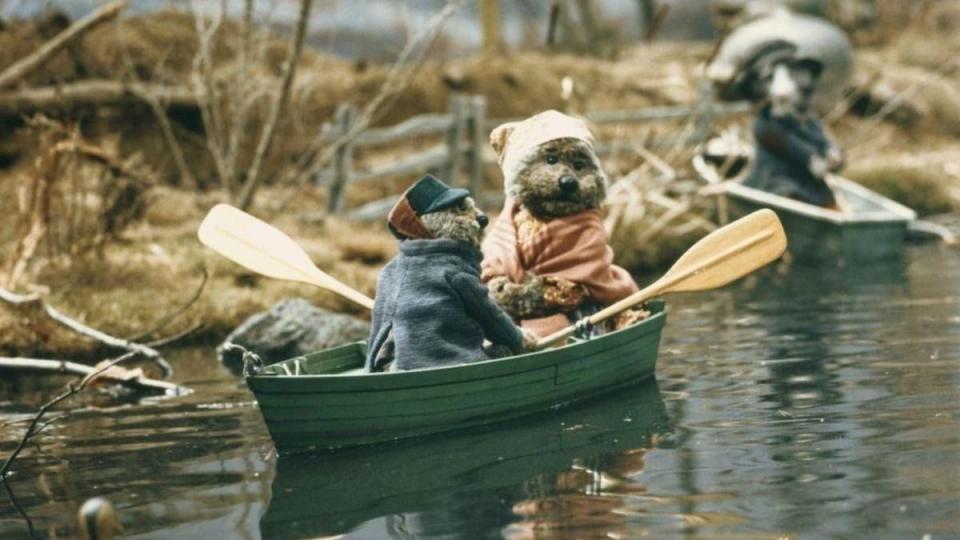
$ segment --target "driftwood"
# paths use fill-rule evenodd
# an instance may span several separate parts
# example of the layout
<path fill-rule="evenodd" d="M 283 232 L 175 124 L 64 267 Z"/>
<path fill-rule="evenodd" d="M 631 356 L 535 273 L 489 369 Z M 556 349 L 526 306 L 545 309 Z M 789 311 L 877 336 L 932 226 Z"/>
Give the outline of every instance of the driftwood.
<path fill-rule="evenodd" d="M 14 461 L 22 451 L 31 437 L 41 431 L 38 427 L 39 422 L 47 412 L 61 402 L 85 389 L 90 383 L 112 371 L 116 373 L 129 372 L 125 369 L 121 372 L 115 371 L 118 364 L 138 356 L 139 352 L 131 351 L 119 357 L 103 362 L 89 371 L 79 382 L 73 381 L 67 384 L 64 390 L 50 401 L 42 405 L 31 421 L 17 446 L 0 467 L 0 481 L 5 482 L 7 473 Z M 180 386 L 176 390 L 180 392 Z"/>
<path fill-rule="evenodd" d="M 25 309 L 32 307 L 41 309 L 49 318 L 77 333 L 92 339 L 110 347 L 126 350 L 148 358 L 159 366 L 166 379 L 173 375 L 173 369 L 157 350 L 149 346 L 112 336 L 106 333 L 86 325 L 65 315 L 55 308 L 46 303 L 37 295 L 22 295 L 0 288 L 0 299 L 12 305 Z"/>
<path fill-rule="evenodd" d="M 0 88 L 9 87 L 21 80 L 43 64 L 64 47 L 81 35 L 98 25 L 115 17 L 126 4 L 126 0 L 117 0 L 104 6 L 78 21 L 46 43 L 38 50 L 7 68 L 0 76 Z"/>
<path fill-rule="evenodd" d="M 0 114 L 15 115 L 53 110 L 65 110 L 87 106 L 126 106 L 148 104 L 152 98 L 167 105 L 193 107 L 197 106 L 196 96 L 187 88 L 105 80 L 89 80 L 64 85 L 30 88 L 0 93 Z"/>
<path fill-rule="evenodd" d="M 74 362 L 58 360 L 15 357 L 17 358 L 0 357 L 0 369 L 23 371 L 33 371 L 74 375 L 87 376 L 95 372 L 98 368 Z M 116 367 L 103 372 L 98 378 L 140 389 L 155 391 L 168 395 L 182 395 L 187 392 L 185 388 L 170 382 L 145 377 L 139 368 L 131 370 Z"/>

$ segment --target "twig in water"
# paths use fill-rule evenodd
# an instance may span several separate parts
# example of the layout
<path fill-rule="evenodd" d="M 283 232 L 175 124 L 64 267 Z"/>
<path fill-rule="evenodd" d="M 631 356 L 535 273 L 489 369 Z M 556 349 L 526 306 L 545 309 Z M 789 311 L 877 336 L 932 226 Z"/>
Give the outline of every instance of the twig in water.
<path fill-rule="evenodd" d="M 0 483 L 2 483 L 8 495 L 8 497 L 12 505 L 18 513 L 25 521 L 31 538 L 35 537 L 35 532 L 33 522 L 20 505 L 15 496 L 5 477 L 0 474 Z"/>
<path fill-rule="evenodd" d="M 141 352 L 131 351 L 113 359 L 86 375 L 76 384 L 72 381 L 68 383 L 63 391 L 51 400 L 42 405 L 28 426 L 17 446 L 0 467 L 0 479 L 5 479 L 11 465 L 22 451 L 30 439 L 37 431 L 37 427 L 40 421 L 47 412 L 61 402 L 83 390 L 91 382 L 108 370 L 122 362 L 136 357 Z"/>

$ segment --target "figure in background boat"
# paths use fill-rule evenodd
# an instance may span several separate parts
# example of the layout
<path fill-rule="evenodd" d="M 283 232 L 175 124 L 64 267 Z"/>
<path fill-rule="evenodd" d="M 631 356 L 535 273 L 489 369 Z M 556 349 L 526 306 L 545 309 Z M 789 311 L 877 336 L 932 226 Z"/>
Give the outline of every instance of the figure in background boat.
<path fill-rule="evenodd" d="M 366 371 L 407 370 L 457 364 L 520 353 L 535 344 L 536 337 L 519 329 L 490 297 L 487 289 L 480 281 L 480 239 L 489 219 L 475 205 L 467 190 L 451 187 L 428 174 L 404 193 L 388 215 L 388 227 L 400 241 L 399 253 L 380 273 L 371 325 L 366 364 Z M 485 338 L 493 345 L 484 348 Z"/>
<path fill-rule="evenodd" d="M 755 153 L 751 170 L 743 185 L 824 207 L 836 208 L 837 202 L 826 180 L 828 174 L 839 171 L 843 164 L 842 152 L 826 133 L 815 111 L 816 102 L 827 103 L 849 74 L 851 47 L 844 33 L 830 23 L 816 18 L 777 11 L 767 16 L 756 19 L 737 29 L 727 37 L 707 69 L 707 76 L 717 85 L 721 99 L 750 101 L 762 105 L 754 122 Z"/>
<path fill-rule="evenodd" d="M 752 168 L 743 185 L 823 207 L 836 208 L 836 200 L 826 180 L 827 174 L 838 172 L 844 163 L 840 149 L 828 136 L 810 106 L 817 78 L 822 70 L 821 62 L 812 59 L 796 58 L 792 49 L 788 47 L 779 52 L 765 55 L 760 60 L 762 65 L 756 67 L 759 98 L 766 102 L 755 118 L 753 130 L 756 150 Z"/>
<path fill-rule="evenodd" d="M 494 298 L 523 327 L 542 337 L 558 331 L 605 306 L 628 296 L 638 290 L 629 272 L 612 263 L 613 252 L 607 242 L 600 207 L 606 197 L 607 179 L 593 146 L 593 136 L 583 120 L 553 110 L 540 113 L 520 122 L 506 123 L 492 131 L 490 138 L 503 172 L 506 197 L 505 205 L 483 244 L 482 279 L 487 282 Z M 645 311 L 625 311 L 615 324 L 620 327 L 645 317 Z"/>

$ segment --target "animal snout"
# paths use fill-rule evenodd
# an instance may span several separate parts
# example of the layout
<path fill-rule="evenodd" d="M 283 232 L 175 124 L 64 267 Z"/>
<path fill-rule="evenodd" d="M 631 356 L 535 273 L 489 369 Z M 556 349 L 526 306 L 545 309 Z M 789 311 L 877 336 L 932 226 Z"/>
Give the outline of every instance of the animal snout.
<path fill-rule="evenodd" d="M 576 178 L 572 176 L 567 175 L 560 178 L 559 183 L 560 190 L 564 193 L 569 194 L 577 191 L 579 184 Z"/>
<path fill-rule="evenodd" d="M 483 213 L 478 213 L 477 217 L 477 221 L 482 229 L 486 227 L 489 223 L 489 219 L 487 215 Z"/>

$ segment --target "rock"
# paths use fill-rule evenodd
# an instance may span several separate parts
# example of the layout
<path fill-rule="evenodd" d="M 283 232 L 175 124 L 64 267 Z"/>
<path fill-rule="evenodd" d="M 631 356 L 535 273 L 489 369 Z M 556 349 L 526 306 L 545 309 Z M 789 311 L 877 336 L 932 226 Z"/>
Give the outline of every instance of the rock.
<path fill-rule="evenodd" d="M 236 344 L 260 355 L 266 365 L 293 357 L 367 338 L 370 323 L 347 315 L 336 313 L 314 306 L 304 298 L 282 300 L 266 311 L 253 315 L 235 329 L 217 349 L 221 361 L 232 371 L 239 373 L 242 367 L 240 354 L 223 350 L 226 344 Z"/>

